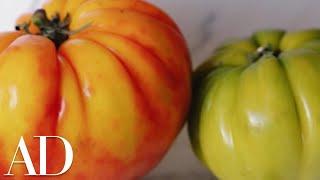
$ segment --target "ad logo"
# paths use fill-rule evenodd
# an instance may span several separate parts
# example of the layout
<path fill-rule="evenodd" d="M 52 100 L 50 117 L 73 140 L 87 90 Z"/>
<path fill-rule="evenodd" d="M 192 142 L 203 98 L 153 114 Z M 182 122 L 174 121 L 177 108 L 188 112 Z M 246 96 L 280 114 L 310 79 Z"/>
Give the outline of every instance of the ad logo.
<path fill-rule="evenodd" d="M 11 173 L 12 168 L 14 164 L 25 164 L 26 168 L 27 168 L 28 174 L 24 174 L 27 176 L 56 176 L 61 175 L 68 171 L 70 168 L 72 164 L 73 160 L 73 152 L 72 148 L 70 144 L 65 138 L 58 136 L 34 136 L 34 138 L 39 138 L 40 142 L 40 150 L 39 148 L 40 156 L 40 161 L 39 159 L 40 169 L 39 174 L 36 173 L 34 166 L 27 148 L 25 141 L 23 137 L 20 138 L 18 145 L 12 160 L 7 174 L 3 174 L 6 176 L 13 176 L 15 175 Z M 65 152 L 65 163 L 63 168 L 59 173 L 53 174 L 49 174 L 47 173 L 46 152 L 47 147 L 46 146 L 47 142 L 46 144 L 48 138 L 55 138 L 59 140 L 64 144 Z M 24 160 L 22 161 L 15 160 L 18 152 L 20 150 L 22 156 Z"/>

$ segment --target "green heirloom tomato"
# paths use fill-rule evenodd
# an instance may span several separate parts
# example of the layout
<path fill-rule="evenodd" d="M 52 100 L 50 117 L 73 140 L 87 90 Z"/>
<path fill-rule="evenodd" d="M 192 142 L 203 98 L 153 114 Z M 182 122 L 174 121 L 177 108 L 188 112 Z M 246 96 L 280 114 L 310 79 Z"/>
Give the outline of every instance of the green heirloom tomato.
<path fill-rule="evenodd" d="M 229 43 L 217 49 L 213 57 L 200 66 L 194 74 L 194 99 L 189 126 L 190 139 L 197 155 L 212 172 L 219 178 L 223 180 L 320 180 L 320 174 L 320 32 L 320 28 L 295 32 L 286 32 L 279 30 L 269 30 L 257 32 L 250 38 Z"/>

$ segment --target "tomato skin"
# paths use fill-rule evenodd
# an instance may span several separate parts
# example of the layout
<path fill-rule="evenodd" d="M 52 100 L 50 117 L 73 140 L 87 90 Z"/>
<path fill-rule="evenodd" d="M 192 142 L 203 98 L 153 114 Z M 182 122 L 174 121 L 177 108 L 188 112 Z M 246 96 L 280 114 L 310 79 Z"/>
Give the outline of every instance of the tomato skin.
<path fill-rule="evenodd" d="M 50 17 L 58 12 L 62 17 L 69 13 L 72 19 L 70 28 L 71 32 L 86 24 L 91 23 L 90 27 L 70 37 L 60 47 L 55 48 L 53 42 L 43 37 L 16 32 L 0 34 L 0 60 L 7 65 L 0 68 L 0 92 L 4 94 L 0 100 L 0 104 L 6 108 L 0 110 L 0 122 L 6 126 L 1 126 L 0 139 L 4 145 L 6 154 L 1 158 L 0 169 L 1 173 L 5 174 L 9 165 L 20 136 L 29 137 L 25 140 L 32 150 L 31 156 L 37 161 L 39 152 L 37 142 L 32 137 L 38 135 L 57 135 L 66 138 L 72 146 L 74 151 L 74 160 L 71 169 L 58 179 L 102 179 L 123 180 L 140 178 L 157 165 L 166 152 L 181 129 L 190 104 L 191 88 L 191 64 L 186 43 L 178 28 L 170 17 L 154 6 L 143 1 L 130 0 L 112 1 L 92 0 L 88 1 L 70 0 L 50 0 L 45 2 L 44 7 Z M 64 159 L 64 152 L 62 144 L 52 142 L 48 144 L 51 149 L 48 159 L 48 173 L 55 173 L 61 170 Z M 13 167 L 17 179 L 24 178 L 25 169 L 21 167 Z M 24 15 L 17 23 L 28 21 L 30 16 Z M 7 123 L 8 119 L 13 119 L 17 123 Z M 12 129 L 17 129 L 15 134 L 9 134 Z M 101 19 L 101 15 L 111 21 Z"/>
<path fill-rule="evenodd" d="M 251 38 L 229 43 L 217 49 L 213 56 L 195 71 L 194 98 L 189 126 L 190 137 L 195 153 L 217 177 L 228 180 L 237 179 L 241 180 L 250 179 L 298 180 L 311 179 L 319 179 L 320 174 L 317 168 L 320 164 L 320 130 L 318 124 L 320 101 L 320 86 L 318 82 L 320 77 L 320 61 L 319 46 L 320 30 L 312 29 L 293 32 L 286 32 L 279 30 L 268 30 L 255 33 Z"/>

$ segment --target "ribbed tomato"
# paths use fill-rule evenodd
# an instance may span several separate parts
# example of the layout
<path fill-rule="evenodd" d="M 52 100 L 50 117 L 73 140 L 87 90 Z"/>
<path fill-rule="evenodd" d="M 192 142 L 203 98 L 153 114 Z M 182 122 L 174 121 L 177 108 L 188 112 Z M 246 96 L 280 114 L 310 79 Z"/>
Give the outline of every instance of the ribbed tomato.
<path fill-rule="evenodd" d="M 2 153 L 0 165 L 2 175 L 7 172 L 20 137 L 24 135 L 36 169 L 39 169 L 39 155 L 38 142 L 34 142 L 33 135 L 57 135 L 66 138 L 71 144 L 74 150 L 74 161 L 70 171 L 59 178 L 66 179 L 134 179 L 142 176 L 155 166 L 164 155 L 172 143 L 184 122 L 190 99 L 190 59 L 184 38 L 175 24 L 166 14 L 151 4 L 138 0 L 49 0 L 44 4 L 44 8 L 31 15 L 25 15 L 18 20 L 17 32 L 5 32 L 0 34 L 0 106 L 0 149 Z M 51 151 L 48 155 L 48 166 L 52 173 L 63 166 L 64 152 L 59 145 L 53 142 L 49 144 Z M 26 173 L 24 166 L 14 166 L 13 170 L 19 177 Z"/>
<path fill-rule="evenodd" d="M 320 165 L 320 85 L 319 81 L 320 75 L 320 29 L 309 29 L 295 32 L 287 32 L 280 30 L 271 30 L 259 31 L 249 38 L 235 41 L 218 48 L 214 55 L 196 70 L 194 100 L 189 128 L 193 147 L 199 158 L 220 178 L 224 180 L 311 180 L 320 179 L 320 173 L 318 169 Z"/>

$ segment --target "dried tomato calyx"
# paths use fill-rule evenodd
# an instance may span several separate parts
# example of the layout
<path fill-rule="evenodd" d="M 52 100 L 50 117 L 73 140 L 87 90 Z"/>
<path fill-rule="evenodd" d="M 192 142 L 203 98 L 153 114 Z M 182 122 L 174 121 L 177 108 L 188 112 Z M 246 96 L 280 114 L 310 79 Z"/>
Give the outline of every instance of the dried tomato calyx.
<path fill-rule="evenodd" d="M 36 34 L 39 35 L 46 37 L 52 41 L 53 41 L 55 45 L 57 48 L 64 42 L 69 39 L 69 36 L 79 32 L 85 29 L 91 25 L 89 24 L 88 24 L 75 31 L 70 31 L 70 28 L 71 18 L 69 13 L 62 20 L 58 12 L 53 17 L 49 19 L 45 10 L 43 9 L 39 9 L 34 12 L 34 13 L 31 18 L 31 22 L 21 24 L 16 26 L 16 30 L 20 31 L 24 31 L 26 33 L 31 34 L 30 30 L 29 29 L 31 24 L 34 24 L 39 29 L 39 33 Z"/>

